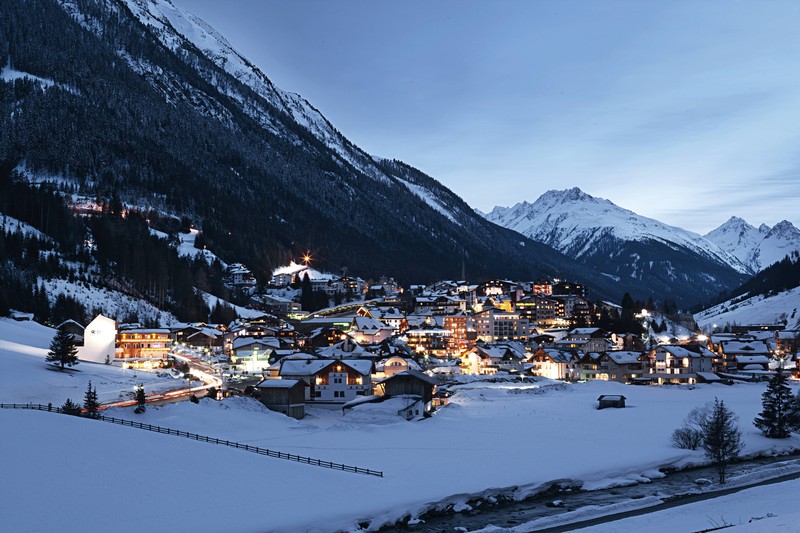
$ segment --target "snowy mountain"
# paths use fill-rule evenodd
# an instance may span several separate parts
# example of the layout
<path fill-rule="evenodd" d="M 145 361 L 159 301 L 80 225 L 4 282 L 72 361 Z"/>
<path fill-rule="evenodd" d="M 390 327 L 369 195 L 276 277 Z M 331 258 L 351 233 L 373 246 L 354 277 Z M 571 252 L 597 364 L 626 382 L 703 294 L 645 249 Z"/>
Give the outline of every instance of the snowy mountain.
<path fill-rule="evenodd" d="M 728 221 L 706 235 L 706 239 L 716 244 L 722 249 L 734 256 L 755 273 L 778 261 L 795 251 L 800 251 L 800 231 L 791 223 L 785 220 L 771 228 L 763 223 L 758 229 L 737 217 L 731 217 Z"/>
<path fill-rule="evenodd" d="M 0 147 L 0 170 L 21 181 L 48 175 L 55 186 L 81 196 L 104 199 L 106 206 L 115 194 L 123 204 L 179 218 L 185 216 L 204 233 L 204 246 L 224 261 L 247 263 L 262 280 L 275 267 L 311 250 L 319 267 L 335 272 L 346 266 L 349 272 L 367 278 L 391 274 L 404 284 L 460 276 L 463 261 L 467 275 L 474 280 L 500 276 L 527 279 L 548 274 L 579 280 L 601 293 L 600 276 L 574 263 L 560 253 L 486 221 L 456 195 L 433 178 L 401 162 L 371 156 L 345 138 L 316 108 L 300 96 L 275 87 L 268 77 L 234 49 L 226 39 L 201 19 L 165 0 L 34 0 L 0 3 L 0 54 L 15 71 L 29 74 L 0 82 L 8 97 L 0 101 L 0 125 L 14 123 Z M 45 92 L 41 80 L 51 80 Z M 604 297 L 620 297 L 608 291 Z"/>
<path fill-rule="evenodd" d="M 640 281 L 639 295 L 651 289 L 658 294 L 672 294 L 678 300 L 699 292 L 709 295 L 741 282 L 750 271 L 745 264 L 709 240 L 697 234 L 650 219 L 618 206 L 605 199 L 593 197 L 576 188 L 561 191 L 549 190 L 533 203 L 523 202 L 511 207 L 496 207 L 484 216 L 489 220 L 550 246 L 569 256 L 595 267 L 612 279 L 633 278 Z"/>

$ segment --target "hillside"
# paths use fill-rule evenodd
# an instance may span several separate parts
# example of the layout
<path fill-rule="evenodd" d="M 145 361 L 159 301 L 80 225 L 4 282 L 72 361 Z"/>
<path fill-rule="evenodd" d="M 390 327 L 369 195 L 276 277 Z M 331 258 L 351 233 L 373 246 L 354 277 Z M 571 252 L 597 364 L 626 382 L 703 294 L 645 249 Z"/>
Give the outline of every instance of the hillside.
<path fill-rule="evenodd" d="M 714 329 L 715 324 L 719 329 L 736 324 L 767 324 L 784 323 L 787 329 L 800 329 L 800 316 L 798 312 L 800 305 L 800 253 L 794 251 L 790 257 L 786 257 L 766 268 L 755 276 L 720 299 L 717 304 L 695 314 L 695 320 L 701 328 L 708 330 Z"/>
<path fill-rule="evenodd" d="M 12 171 L 11 181 L 53 182 L 57 190 L 110 202 L 116 195 L 123 204 L 166 215 L 187 216 L 204 231 L 205 245 L 224 261 L 247 263 L 264 282 L 271 268 L 310 250 L 320 267 L 336 271 L 342 266 L 365 278 L 391 274 L 403 282 L 459 277 L 463 263 L 470 280 L 501 276 L 529 279 L 546 274 L 582 280 L 602 292 L 601 279 L 554 251 L 481 219 L 457 196 L 430 177 L 400 162 L 376 160 L 348 141 L 313 106 L 299 96 L 278 89 L 204 22 L 164 1 L 57 2 L 53 0 L 5 1 L 0 8 L 0 54 L 19 75 L 2 84 L 0 163 Z M 0 201 L 0 211 L 8 212 L 9 206 Z"/>

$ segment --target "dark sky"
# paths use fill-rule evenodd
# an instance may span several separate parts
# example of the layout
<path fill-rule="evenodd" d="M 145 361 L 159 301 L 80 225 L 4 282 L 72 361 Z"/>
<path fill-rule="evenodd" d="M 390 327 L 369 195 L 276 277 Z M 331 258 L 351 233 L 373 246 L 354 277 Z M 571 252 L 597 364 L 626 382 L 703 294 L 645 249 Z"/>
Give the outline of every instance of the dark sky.
<path fill-rule="evenodd" d="M 755 225 L 800 220 L 800 1 L 527 1 L 415 0 L 400 2 L 369 1 L 173 0 L 176 5 L 200 16 L 222 33 L 239 52 L 261 68 L 279 88 L 302 94 L 346 136 L 371 154 L 403 160 L 434 176 L 480 210 L 534 199 L 547 190 L 578 186 L 588 193 L 667 223 L 705 234 L 734 214 Z"/>

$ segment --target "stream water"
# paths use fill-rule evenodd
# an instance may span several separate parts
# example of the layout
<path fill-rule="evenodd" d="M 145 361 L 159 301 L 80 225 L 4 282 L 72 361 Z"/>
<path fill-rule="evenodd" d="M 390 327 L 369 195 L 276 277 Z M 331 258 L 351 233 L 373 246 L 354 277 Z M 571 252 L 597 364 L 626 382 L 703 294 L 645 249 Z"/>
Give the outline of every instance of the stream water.
<path fill-rule="evenodd" d="M 499 527 L 512 527 L 544 517 L 553 516 L 591 505 L 603 506 L 629 499 L 638 499 L 650 496 L 665 498 L 700 491 L 696 480 L 703 478 L 716 481 L 717 473 L 713 466 L 665 472 L 666 477 L 647 483 L 586 492 L 569 486 L 554 486 L 549 490 L 522 501 L 499 502 L 495 503 L 484 501 L 471 505 L 472 511 L 431 513 L 422 516 L 419 523 L 381 528 L 381 533 L 406 532 L 410 531 L 422 533 L 464 531 L 472 531 L 491 525 Z M 800 462 L 796 455 L 788 456 L 755 458 L 729 465 L 728 479 L 750 473 L 767 465 L 782 462 Z"/>

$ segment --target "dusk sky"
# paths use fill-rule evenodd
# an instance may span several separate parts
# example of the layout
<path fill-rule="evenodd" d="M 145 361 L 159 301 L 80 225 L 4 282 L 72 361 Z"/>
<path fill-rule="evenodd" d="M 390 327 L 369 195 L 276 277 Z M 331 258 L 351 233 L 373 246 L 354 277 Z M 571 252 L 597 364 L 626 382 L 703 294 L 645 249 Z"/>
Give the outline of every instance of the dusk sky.
<path fill-rule="evenodd" d="M 361 1 L 172 0 L 210 23 L 279 87 L 303 95 L 347 137 L 371 154 L 403 160 L 441 181 L 479 210 L 535 199 L 546 190 L 575 187 L 647 216 L 703 234 L 736 214 L 754 225 L 800 220 L 800 2 L 699 1 L 674 2 L 610 1 Z"/>

